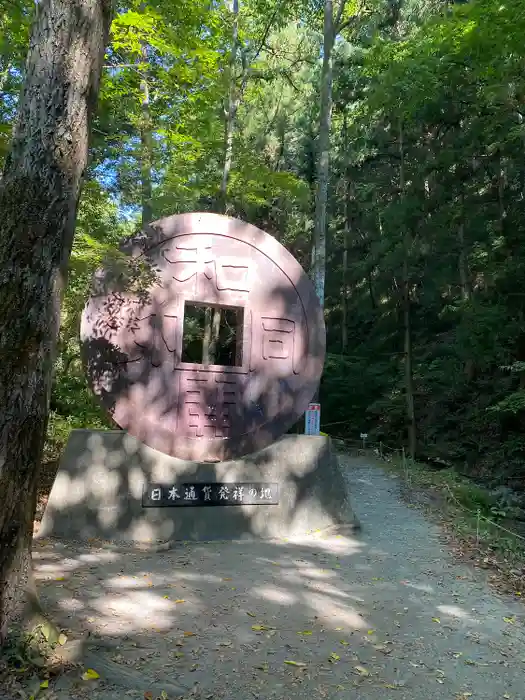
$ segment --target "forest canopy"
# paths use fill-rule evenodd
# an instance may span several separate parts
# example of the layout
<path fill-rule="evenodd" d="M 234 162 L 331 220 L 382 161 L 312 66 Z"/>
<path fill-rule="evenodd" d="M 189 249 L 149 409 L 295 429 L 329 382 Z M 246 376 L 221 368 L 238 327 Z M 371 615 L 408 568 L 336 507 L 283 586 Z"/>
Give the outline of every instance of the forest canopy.
<path fill-rule="evenodd" d="M 225 212 L 263 228 L 284 243 L 317 281 L 323 267 L 328 356 L 321 390 L 322 422 L 327 432 L 358 440 L 361 431 L 395 446 L 404 445 L 418 457 L 444 460 L 475 478 L 518 486 L 525 472 L 525 251 L 520 250 L 524 231 L 525 3 L 504 1 L 374 0 L 329 1 L 313 0 L 182 0 L 118 1 L 104 63 L 102 87 L 92 135 L 89 166 L 83 190 L 63 309 L 46 457 L 55 460 L 71 428 L 108 425 L 87 387 L 79 358 L 78 327 L 92 272 L 122 236 L 161 216 L 197 210 Z M 16 114 L 34 5 L 33 0 L 0 0 L 0 167 L 4 163 Z M 326 203 L 322 202 L 324 172 L 327 176 Z M 333 24 L 326 28 L 328 4 Z"/>

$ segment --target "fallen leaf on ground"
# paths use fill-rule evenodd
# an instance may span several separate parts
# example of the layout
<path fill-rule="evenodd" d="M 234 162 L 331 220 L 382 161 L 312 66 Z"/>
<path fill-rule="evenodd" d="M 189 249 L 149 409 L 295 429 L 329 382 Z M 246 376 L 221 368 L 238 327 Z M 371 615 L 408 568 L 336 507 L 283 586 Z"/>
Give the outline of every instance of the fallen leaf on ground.
<path fill-rule="evenodd" d="M 340 660 L 340 656 L 334 652 L 332 652 L 328 660 L 332 663 L 336 661 Z"/>
<path fill-rule="evenodd" d="M 250 611 L 248 611 L 245 613 L 251 617 L 255 618 L 256 616 L 256 614 Z"/>
<path fill-rule="evenodd" d="M 230 577 L 225 577 L 221 580 L 226 581 L 232 581 L 232 578 Z"/>
<path fill-rule="evenodd" d="M 297 634 L 303 636 L 310 636 L 314 633 L 310 630 L 304 630 L 302 631 L 298 631 Z"/>
<path fill-rule="evenodd" d="M 340 640 L 340 644 L 344 646 L 348 646 L 349 644 L 350 643 L 344 640 Z"/>
<path fill-rule="evenodd" d="M 270 628 L 264 625 L 252 625 L 251 628 L 254 631 L 265 631 L 269 629 L 271 629 Z"/>
<path fill-rule="evenodd" d="M 61 633 L 58 638 L 58 644 L 61 646 L 65 645 L 65 642 L 66 644 L 68 638 L 67 637 L 65 634 Z"/>
<path fill-rule="evenodd" d="M 514 624 L 516 618 L 514 616 L 512 617 L 504 617 L 503 619 L 506 623 L 510 624 Z"/>
<path fill-rule="evenodd" d="M 184 603 L 185 601 L 185 599 L 178 599 L 174 602 L 177 603 Z"/>
<path fill-rule="evenodd" d="M 286 660 L 285 659 L 284 664 L 297 667 L 305 667 L 306 665 L 306 663 L 302 662 L 298 662 L 291 660 Z"/>
<path fill-rule="evenodd" d="M 145 691 L 144 694 L 144 700 L 153 700 L 153 693 L 150 691 Z"/>
<path fill-rule="evenodd" d="M 365 668 L 361 666 L 355 666 L 354 669 L 357 674 L 361 676 L 366 677 L 370 676 L 370 672 Z"/>
<path fill-rule="evenodd" d="M 433 616 L 432 621 L 436 623 L 440 623 L 440 618 L 434 617 Z"/>
<path fill-rule="evenodd" d="M 82 679 L 85 680 L 94 680 L 100 678 L 99 674 L 93 669 L 87 669 L 82 675 Z"/>
<path fill-rule="evenodd" d="M 48 680 L 44 680 L 40 685 L 40 688 L 43 689 L 47 689 L 49 686 L 49 682 Z"/>
<path fill-rule="evenodd" d="M 195 633 L 194 633 L 190 631 L 184 631 L 184 633 L 183 633 L 185 637 L 190 637 L 195 636 Z"/>

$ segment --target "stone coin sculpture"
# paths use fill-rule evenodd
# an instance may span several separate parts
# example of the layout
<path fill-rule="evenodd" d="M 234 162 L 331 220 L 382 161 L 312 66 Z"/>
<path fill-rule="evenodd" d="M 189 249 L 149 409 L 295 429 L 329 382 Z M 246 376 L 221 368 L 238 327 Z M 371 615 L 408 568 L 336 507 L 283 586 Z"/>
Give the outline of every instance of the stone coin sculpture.
<path fill-rule="evenodd" d="M 95 273 L 92 292 L 81 317 L 81 340 L 83 357 L 90 385 L 116 423 L 147 445 L 171 456 L 194 461 L 220 461 L 233 459 L 266 447 L 288 430 L 306 410 L 318 386 L 325 356 L 325 330 L 323 313 L 310 280 L 294 257 L 274 238 L 252 225 L 224 216 L 206 213 L 174 215 L 155 222 L 122 246 L 122 256 Z"/>

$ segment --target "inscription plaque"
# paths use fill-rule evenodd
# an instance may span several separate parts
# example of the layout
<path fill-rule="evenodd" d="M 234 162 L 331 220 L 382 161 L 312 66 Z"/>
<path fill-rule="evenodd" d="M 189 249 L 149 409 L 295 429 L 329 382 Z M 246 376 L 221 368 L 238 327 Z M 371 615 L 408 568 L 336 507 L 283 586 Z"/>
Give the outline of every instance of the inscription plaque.
<path fill-rule="evenodd" d="M 323 313 L 310 280 L 294 257 L 275 239 L 252 225 L 222 215 L 193 213 L 168 217 L 155 222 L 122 245 L 123 260 L 109 264 L 95 274 L 92 293 L 84 309 L 81 324 L 82 353 L 90 385 L 117 424 L 146 444 L 169 455 L 192 461 L 223 461 L 254 452 L 272 443 L 299 419 L 306 409 L 319 383 L 325 356 L 325 331 Z M 189 321 L 185 309 L 201 306 L 220 320 L 221 310 L 237 321 L 218 337 L 219 352 L 213 355 L 207 351 L 193 363 L 182 350 Z M 221 353 L 234 336 L 235 348 Z"/>
<path fill-rule="evenodd" d="M 212 482 L 208 483 L 177 483 L 168 485 L 162 484 L 150 484 L 143 494 L 142 507 L 172 507 L 195 506 L 218 506 L 259 505 L 277 505 L 279 501 L 279 488 L 277 483 L 253 483 Z"/>

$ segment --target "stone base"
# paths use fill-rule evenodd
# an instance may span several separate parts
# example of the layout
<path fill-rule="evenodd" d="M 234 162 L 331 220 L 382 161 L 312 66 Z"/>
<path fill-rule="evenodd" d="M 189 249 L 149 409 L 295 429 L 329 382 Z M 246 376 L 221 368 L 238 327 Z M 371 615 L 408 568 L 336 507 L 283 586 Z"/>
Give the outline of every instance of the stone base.
<path fill-rule="evenodd" d="M 234 461 L 211 464 L 188 462 L 171 457 L 146 446 L 124 431 L 73 430 L 65 449 L 37 538 L 50 536 L 68 540 L 100 539 L 105 541 L 155 543 L 183 540 L 197 541 L 292 537 L 335 526 L 355 526 L 356 522 L 349 501 L 348 488 L 329 438 L 300 435 L 287 435 L 264 450 Z M 228 482 L 276 482 L 280 485 L 278 505 L 200 506 L 145 508 L 142 504 L 143 493 L 151 483 L 170 485 L 176 482 L 203 483 Z"/>

